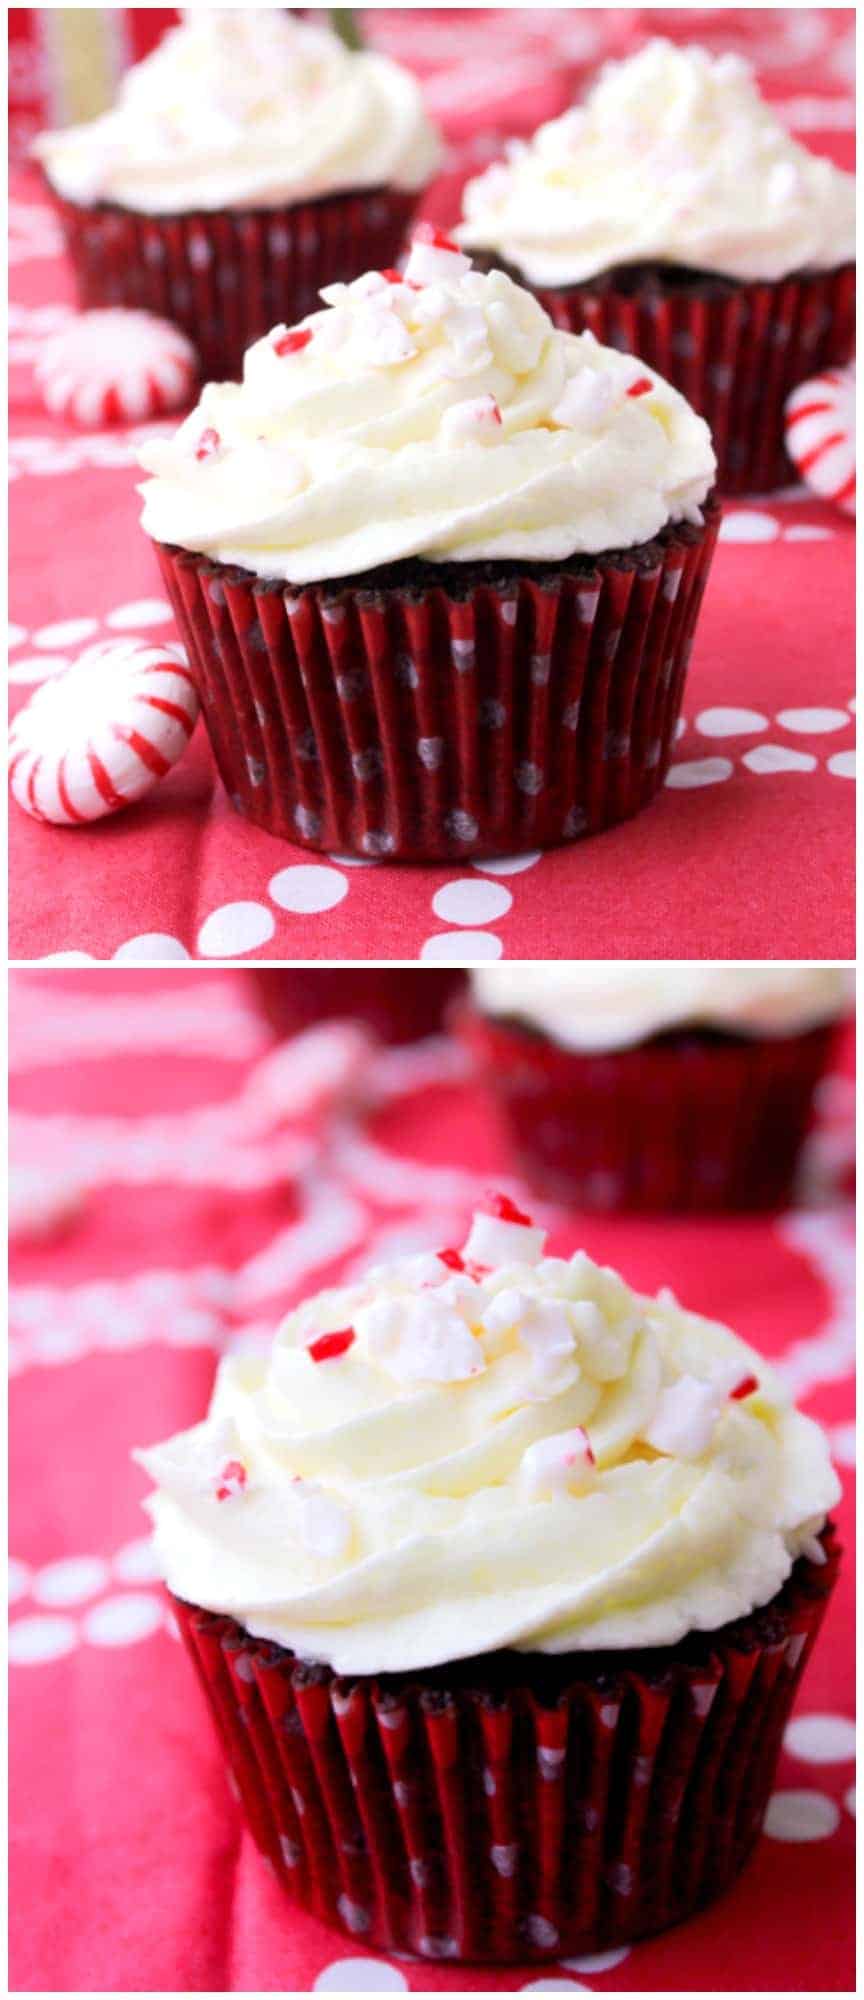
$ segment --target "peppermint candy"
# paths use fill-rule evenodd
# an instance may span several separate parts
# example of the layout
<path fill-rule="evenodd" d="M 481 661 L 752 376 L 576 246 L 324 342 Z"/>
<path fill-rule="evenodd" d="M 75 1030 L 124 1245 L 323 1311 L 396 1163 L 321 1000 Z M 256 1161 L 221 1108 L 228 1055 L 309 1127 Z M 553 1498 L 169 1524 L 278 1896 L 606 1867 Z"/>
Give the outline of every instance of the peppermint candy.
<path fill-rule="evenodd" d="M 47 411 L 85 428 L 100 428 L 110 423 L 139 422 L 168 414 L 191 403 L 199 372 L 195 348 L 174 324 L 143 311 L 112 308 L 83 312 L 44 344 L 33 373 Z"/>
<path fill-rule="evenodd" d="M 802 479 L 821 497 L 831 501 L 850 514 L 856 512 L 855 425 L 855 363 L 848 366 L 830 369 L 799 385 L 787 400 L 785 407 L 785 431 L 786 449 Z"/>
<path fill-rule="evenodd" d="M 540 1439 L 527 1448 L 522 1457 L 519 1470 L 520 1481 L 528 1498 L 543 1498 L 588 1492 L 595 1480 L 595 1459 L 588 1435 L 583 1427 L 577 1426 L 570 1430 L 550 1435 Z"/>
<path fill-rule="evenodd" d="M 14 719 L 9 730 L 9 772 L 11 793 L 20 807 L 36 819 L 69 826 L 97 820 L 141 799 L 171 770 L 185 750 L 198 716 L 198 697 L 190 671 L 166 650 L 135 640 L 104 643 L 88 649 L 66 672 L 42 684 Z"/>

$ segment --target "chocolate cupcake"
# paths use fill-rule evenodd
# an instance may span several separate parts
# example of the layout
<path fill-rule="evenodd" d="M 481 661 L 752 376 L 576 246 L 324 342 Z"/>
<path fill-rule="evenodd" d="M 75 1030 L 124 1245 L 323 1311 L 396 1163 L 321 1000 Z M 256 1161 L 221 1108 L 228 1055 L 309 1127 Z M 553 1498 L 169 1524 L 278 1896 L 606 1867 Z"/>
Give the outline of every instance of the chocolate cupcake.
<path fill-rule="evenodd" d="M 783 406 L 793 387 L 825 366 L 848 360 L 854 349 L 854 178 L 795 142 L 772 108 L 762 100 L 745 61 L 657 40 L 627 60 L 606 65 L 585 103 L 539 129 L 530 144 L 513 143 L 507 163 L 497 163 L 466 187 L 460 239 L 483 265 L 502 264 L 534 291 L 557 324 L 572 331 L 591 329 L 600 340 L 638 355 L 680 389 L 711 426 L 721 491 L 767 490 L 795 477 L 784 450 Z"/>
<path fill-rule="evenodd" d="M 371 1271 L 366 1279 L 306 1302 L 280 1329 L 270 1358 L 223 1360 L 206 1421 L 138 1457 L 154 1481 L 155 1553 L 255 1839 L 289 1896 L 371 1946 L 460 1961 L 542 1959 L 604 1949 L 680 1920 L 729 1885 L 758 1837 L 787 1715 L 832 1588 L 839 1555 L 826 1517 L 840 1492 L 820 1430 L 792 1408 L 778 1376 L 728 1329 L 683 1310 L 668 1291 L 647 1299 L 581 1252 L 569 1260 L 546 1256 L 545 1233 L 500 1196 L 475 1217 L 466 1243 Z"/>
<path fill-rule="evenodd" d="M 219 9 L 190 9 L 150 56 L 126 74 L 115 109 L 84 125 L 42 135 L 35 145 L 59 213 L 82 307 L 139 307 L 175 321 L 193 339 L 205 378 L 238 375 L 247 346 L 279 321 L 297 319 L 314 307 L 321 286 L 395 260 L 421 193 L 438 168 L 442 152 L 413 77 L 379 53 L 349 51 L 335 35 L 280 8 Z"/>
<path fill-rule="evenodd" d="M 754 1209 L 780 1206 L 791 1197 L 818 1082 L 830 1061 L 837 1021 L 851 1006 L 850 976 L 840 969 L 604 964 L 492 967 L 473 972 L 473 1000 L 458 1013 L 459 1027 L 499 1108 L 520 1168 L 538 1192 L 581 1208 L 600 1210 L 671 1210 Z"/>
<path fill-rule="evenodd" d="M 387 1043 L 410 1043 L 441 1032 L 447 1007 L 467 984 L 467 972 L 458 968 L 308 967 L 294 965 L 289 968 L 258 967 L 248 973 L 256 1003 L 280 1040 L 331 1018 L 349 1019 L 361 1022 Z"/>
<path fill-rule="evenodd" d="M 225 786 L 237 808 L 263 827 L 312 847 L 410 859 L 465 858 L 563 842 L 628 817 L 656 793 L 667 769 L 699 605 L 716 537 L 719 511 L 710 496 L 715 463 L 706 426 L 668 385 L 636 361 L 555 329 L 537 301 L 502 274 L 481 275 L 438 231 L 416 235 L 404 277 L 386 270 L 325 290 L 325 308 L 294 329 L 277 328 L 247 354 L 242 387 L 210 385 L 174 440 L 146 447 L 143 525 L 155 541 Z"/>

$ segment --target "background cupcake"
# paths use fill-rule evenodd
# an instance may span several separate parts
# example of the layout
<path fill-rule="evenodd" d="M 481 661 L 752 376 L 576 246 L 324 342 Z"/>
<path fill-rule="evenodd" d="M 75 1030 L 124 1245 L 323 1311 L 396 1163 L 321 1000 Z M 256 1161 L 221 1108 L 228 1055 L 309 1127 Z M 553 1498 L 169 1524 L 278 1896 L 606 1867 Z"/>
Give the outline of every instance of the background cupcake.
<path fill-rule="evenodd" d="M 606 963 L 482 968 L 472 974 L 474 1003 L 460 1014 L 462 1030 L 500 1107 L 519 1164 L 539 1192 L 589 1209 L 677 1210 L 769 1207 L 786 1201 L 793 1188 L 800 1151 L 810 1120 L 814 1090 L 830 1059 L 836 1023 L 851 1007 L 850 975 L 833 968 L 657 966 Z"/>
<path fill-rule="evenodd" d="M 323 849 L 420 859 L 512 852 L 589 833 L 635 813 L 663 784 L 693 633 L 718 527 L 709 432 L 677 393 L 635 360 L 555 329 L 539 303 L 500 272 L 484 276 L 436 230 L 415 236 L 404 279 L 385 270 L 326 290 L 326 308 L 290 330 L 279 326 L 247 354 L 242 385 L 210 385 L 174 440 L 146 447 L 143 526 L 155 541 L 223 780 L 236 807 L 268 830 Z"/>
<path fill-rule="evenodd" d="M 502 262 L 535 291 L 558 325 L 592 329 L 600 340 L 637 354 L 682 390 L 711 426 L 723 491 L 767 490 L 793 476 L 783 448 L 783 404 L 794 386 L 822 367 L 849 359 L 854 347 L 854 178 L 798 144 L 761 96 L 743 59 L 655 40 L 625 62 L 608 64 L 584 103 L 539 129 L 529 144 L 513 143 L 507 163 L 497 163 L 466 187 L 460 241 L 486 261 Z"/>
<path fill-rule="evenodd" d="M 467 984 L 467 973 L 459 969 L 312 967 L 294 966 L 286 969 L 261 968 L 251 973 L 257 1004 L 279 1038 L 300 1032 L 324 1019 L 352 1019 L 364 1023 L 386 1042 L 409 1043 L 441 1031 L 446 1006 Z"/>
<path fill-rule="evenodd" d="M 279 8 L 193 9 L 124 80 L 116 108 L 86 124 L 43 135 L 35 144 L 56 201 L 83 307 L 117 305 L 147 309 L 177 322 L 196 344 L 205 377 L 238 374 L 246 346 L 280 320 L 298 318 L 311 309 L 322 285 L 395 260 L 419 195 L 439 166 L 441 151 L 413 77 L 383 55 L 349 51 L 336 36 Z"/>
<path fill-rule="evenodd" d="M 154 1481 L 155 1552 L 256 1840 L 290 1896 L 370 1945 L 452 1960 L 540 1959 L 604 1949 L 678 1920 L 720 1892 L 738 1872 L 759 1832 L 787 1714 L 834 1581 L 838 1552 L 826 1516 L 840 1492 L 818 1427 L 794 1411 L 778 1377 L 730 1330 L 684 1311 L 668 1292 L 648 1300 L 579 1251 L 570 1261 L 546 1256 L 546 1234 L 500 1196 L 475 1217 L 466 1243 L 372 1270 L 364 1280 L 308 1301 L 282 1325 L 270 1357 L 222 1361 L 207 1421 L 137 1456 Z"/>

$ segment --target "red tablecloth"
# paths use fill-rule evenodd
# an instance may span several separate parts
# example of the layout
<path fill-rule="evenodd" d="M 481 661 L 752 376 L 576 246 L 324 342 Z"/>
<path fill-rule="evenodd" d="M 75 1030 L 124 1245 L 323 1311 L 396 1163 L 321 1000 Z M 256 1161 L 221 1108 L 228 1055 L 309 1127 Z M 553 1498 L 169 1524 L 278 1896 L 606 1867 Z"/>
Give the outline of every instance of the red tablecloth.
<path fill-rule="evenodd" d="M 11 1297 L 12 1989 L 94 1991 L 531 1990 L 650 1991 L 849 1990 L 852 1985 L 853 1423 L 853 1230 L 842 1196 L 852 1138 L 851 1058 L 825 1089 L 809 1177 L 822 1202 L 772 1219 L 696 1221 L 590 1219 L 545 1212 L 556 1251 L 583 1245 L 650 1291 L 668 1282 L 688 1304 L 727 1319 L 779 1363 L 803 1405 L 827 1426 L 845 1489 L 838 1516 L 847 1553 L 840 1583 L 789 1729 L 767 1834 L 733 1893 L 687 1925 L 639 1946 L 548 1971 L 453 1969 L 379 1959 L 287 1905 L 240 1824 L 210 1725 L 152 1573 L 140 1504 L 148 1484 L 128 1453 L 202 1417 L 219 1351 L 264 1340 L 289 1301 L 393 1250 L 459 1240 L 475 1195 L 503 1174 L 496 1126 L 461 1075 L 461 1057 L 438 1042 L 378 1059 L 363 1071 L 374 1100 L 363 1115 L 340 1102 L 273 1134 L 248 1083 L 266 1047 L 239 974 L 12 975 L 13 1157 L 84 1176 L 90 1189 L 63 1236 L 16 1246 Z"/>
<path fill-rule="evenodd" d="M 641 818 L 590 842 L 512 863 L 397 868 L 308 855 L 243 823 L 229 807 L 200 726 L 181 766 L 146 803 L 89 831 L 42 827 L 11 809 L 12 956 L 267 958 L 848 956 L 854 952 L 852 866 L 853 527 L 829 506 L 793 490 L 729 506 L 686 688 L 682 734 L 667 791 Z M 74 435 L 46 416 L 33 396 L 32 361 L 41 340 L 68 313 L 72 290 L 51 219 L 32 181 L 22 181 L 13 201 L 11 618 L 13 701 L 95 639 L 119 632 L 175 637 L 151 551 L 137 527 L 135 430 Z M 499 149 L 504 135 L 560 111 L 604 52 L 624 50 L 658 27 L 746 49 L 798 135 L 848 166 L 852 151 L 851 10 L 504 10 L 369 13 L 371 36 L 419 68 L 432 109 L 451 138 L 451 163 L 428 203 L 436 219 L 453 220 L 461 179 Z"/>

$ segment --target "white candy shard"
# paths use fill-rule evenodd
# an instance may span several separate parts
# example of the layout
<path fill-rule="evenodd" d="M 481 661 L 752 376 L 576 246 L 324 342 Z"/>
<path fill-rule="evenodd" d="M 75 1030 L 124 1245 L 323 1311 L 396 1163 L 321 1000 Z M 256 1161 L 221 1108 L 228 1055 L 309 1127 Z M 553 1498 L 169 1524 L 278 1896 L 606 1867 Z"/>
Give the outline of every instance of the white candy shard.
<path fill-rule="evenodd" d="M 296 1489 L 300 1538 L 309 1552 L 329 1560 L 339 1559 L 346 1554 L 352 1538 L 352 1522 L 350 1512 L 343 1502 L 312 1483 L 299 1482 Z"/>
<path fill-rule="evenodd" d="M 397 364 L 413 357 L 417 349 L 404 322 L 395 311 L 386 307 L 378 308 L 377 304 L 369 307 L 358 321 L 354 341 L 355 352 L 360 360 L 374 367 L 382 367 Z"/>
<path fill-rule="evenodd" d="M 569 1308 L 566 1303 L 527 1294 L 515 1288 L 507 1288 L 498 1293 L 484 1314 L 482 1324 L 486 1332 L 495 1335 L 513 1330 L 531 1357 L 534 1382 L 541 1387 L 562 1387 L 561 1372 L 566 1369 L 568 1383 L 576 1380 L 579 1372 L 575 1362 L 575 1343 Z"/>
<path fill-rule="evenodd" d="M 528 1498 L 546 1498 L 561 1494 L 586 1492 L 595 1481 L 595 1461 L 588 1434 L 580 1425 L 570 1430 L 542 1438 L 527 1448 L 520 1463 L 520 1481 Z"/>
<path fill-rule="evenodd" d="M 478 1211 L 474 1216 L 464 1251 L 467 1260 L 493 1267 L 513 1263 L 536 1265 L 544 1254 L 547 1232 L 539 1227 L 514 1222 Z"/>
<path fill-rule="evenodd" d="M 477 398 L 465 399 L 444 412 L 440 428 L 442 440 L 447 445 L 470 443 L 487 445 L 496 443 L 502 436 L 502 421 L 499 406 L 493 395 L 489 394 Z"/>
<path fill-rule="evenodd" d="M 688 1374 L 684 1374 L 660 1393 L 653 1417 L 643 1433 L 644 1440 L 660 1453 L 690 1459 L 701 1458 L 711 1441 L 717 1421 L 726 1401 L 726 1391 L 715 1383 L 706 1382 Z"/>
<path fill-rule="evenodd" d="M 562 395 L 552 411 L 553 421 L 562 427 L 596 429 L 604 421 L 620 398 L 611 376 L 596 369 L 586 369 L 566 381 Z"/>
<path fill-rule="evenodd" d="M 424 286 L 440 282 L 452 282 L 471 269 L 471 259 L 455 248 L 447 248 L 415 237 L 412 243 L 404 274 L 407 282 Z"/>
<path fill-rule="evenodd" d="M 429 1381 L 450 1382 L 465 1380 L 484 1370 L 485 1360 L 479 1341 L 473 1336 L 459 1312 L 438 1297 L 435 1291 L 428 1291 L 418 1298 L 383 1299 L 360 1309 L 355 1318 L 356 1331 L 370 1360 L 398 1380 L 407 1384 Z"/>

